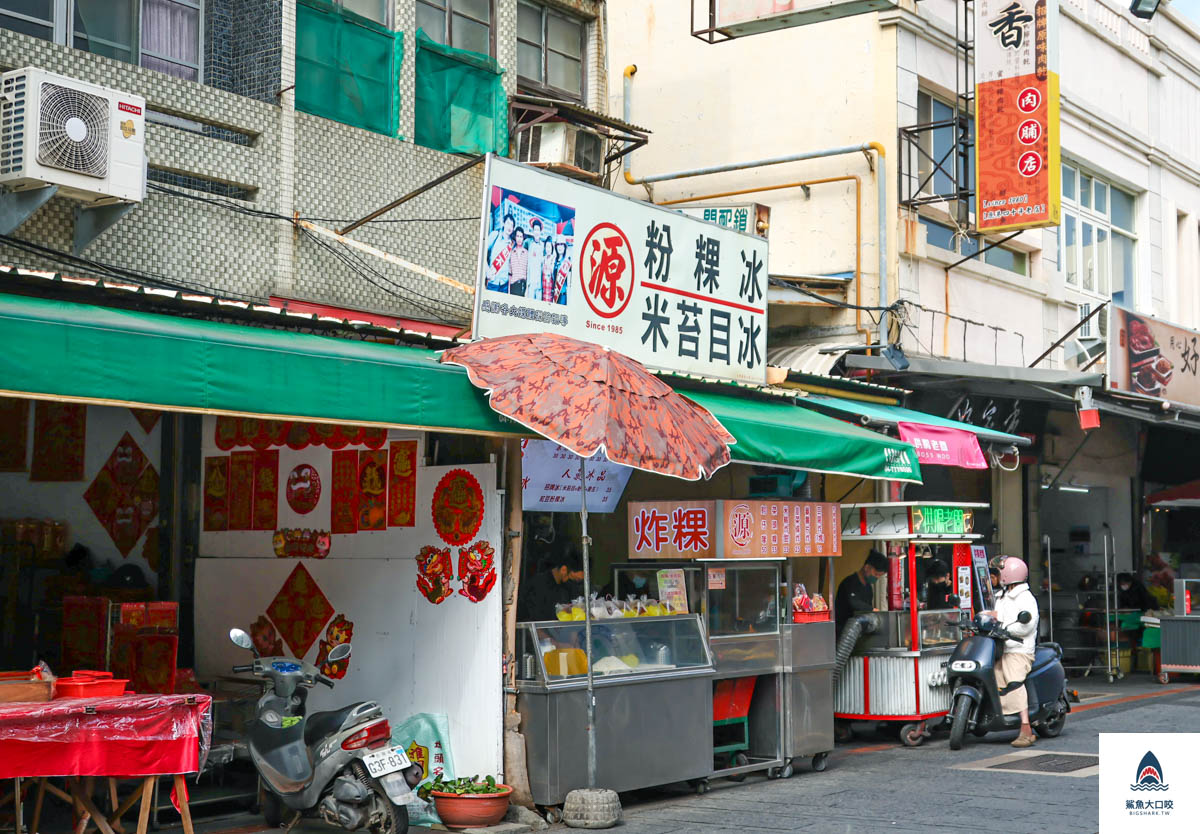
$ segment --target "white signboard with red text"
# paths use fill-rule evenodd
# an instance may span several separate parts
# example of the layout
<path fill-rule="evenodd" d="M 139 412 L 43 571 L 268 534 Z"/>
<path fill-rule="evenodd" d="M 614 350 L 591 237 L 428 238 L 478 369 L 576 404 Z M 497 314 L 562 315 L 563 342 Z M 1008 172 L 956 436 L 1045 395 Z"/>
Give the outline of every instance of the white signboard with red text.
<path fill-rule="evenodd" d="M 767 260 L 766 240 L 499 157 L 489 156 L 485 180 L 481 243 L 473 331 L 477 338 L 536 332 L 558 333 L 611 347 L 649 367 L 754 383 L 765 383 Z"/>

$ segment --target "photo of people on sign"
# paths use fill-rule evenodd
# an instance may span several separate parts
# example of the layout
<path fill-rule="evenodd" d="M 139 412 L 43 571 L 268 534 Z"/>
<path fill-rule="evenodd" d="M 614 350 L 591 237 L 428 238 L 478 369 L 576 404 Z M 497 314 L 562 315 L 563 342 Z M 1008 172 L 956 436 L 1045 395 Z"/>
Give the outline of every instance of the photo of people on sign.
<path fill-rule="evenodd" d="M 549 304 L 566 306 L 570 290 L 575 210 L 569 207 L 493 185 L 491 189 L 491 208 L 484 249 L 485 288 L 491 291 Z"/>

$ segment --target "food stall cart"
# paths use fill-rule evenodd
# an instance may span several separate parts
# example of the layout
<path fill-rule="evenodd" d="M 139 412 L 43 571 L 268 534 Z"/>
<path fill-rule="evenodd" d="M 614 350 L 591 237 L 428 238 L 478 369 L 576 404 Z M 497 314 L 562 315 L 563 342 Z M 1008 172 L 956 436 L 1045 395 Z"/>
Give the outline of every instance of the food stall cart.
<path fill-rule="evenodd" d="M 1160 617 L 1161 641 L 1161 663 L 1160 680 L 1164 683 L 1168 682 L 1170 673 L 1200 674 L 1200 579 L 1176 579 L 1174 594 L 1174 615 Z"/>
<path fill-rule="evenodd" d="M 914 607 L 918 588 L 917 567 L 918 549 L 923 545 L 964 545 L 982 538 L 973 530 L 974 511 L 988 505 L 975 503 L 939 503 L 893 502 L 842 505 L 842 541 L 878 541 L 903 555 L 892 555 L 888 581 L 888 610 L 875 613 L 877 628 L 858 639 L 834 685 L 834 699 L 839 738 L 849 738 L 852 721 L 899 722 L 901 739 L 907 746 L 919 746 L 929 735 L 929 722 L 947 715 L 951 696 L 944 664 L 961 638 L 958 609 L 921 610 L 919 601 Z M 959 548 L 952 561 L 956 588 L 970 591 L 972 572 L 969 549 Z M 960 603 L 969 608 L 969 596 Z"/>
<path fill-rule="evenodd" d="M 146 834 L 154 785 L 159 776 L 173 776 L 184 832 L 193 834 L 183 775 L 201 770 L 211 742 L 211 695 L 128 695 L 102 698 L 62 698 L 46 702 L 22 702 L 0 705 L 0 779 L 16 779 L 17 833 L 21 833 L 21 779 L 37 780 L 37 789 L 30 831 L 38 832 L 46 793 L 82 808 L 85 817 L 78 830 L 86 829 L 88 816 L 105 834 L 123 830 L 119 819 L 140 801 L 137 834 Z M 90 795 L 90 787 L 96 777 L 107 779 L 114 807 L 107 815 L 98 809 Z M 140 777 L 142 781 L 130 796 L 118 805 L 116 778 Z M 48 782 L 49 777 L 66 777 L 66 792 Z M 80 779 L 85 777 L 87 788 L 81 786 Z"/>

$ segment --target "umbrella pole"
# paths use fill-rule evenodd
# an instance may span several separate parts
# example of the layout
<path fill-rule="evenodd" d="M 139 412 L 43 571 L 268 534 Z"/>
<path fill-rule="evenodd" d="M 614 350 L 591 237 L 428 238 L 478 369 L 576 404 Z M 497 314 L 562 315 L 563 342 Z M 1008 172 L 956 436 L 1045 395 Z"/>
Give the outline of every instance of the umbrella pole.
<path fill-rule="evenodd" d="M 589 552 L 590 540 L 588 533 L 588 517 L 586 501 L 586 459 L 581 457 L 581 501 L 582 555 L 584 578 L 585 646 L 587 673 L 587 788 L 596 788 L 596 739 L 594 683 L 592 667 L 592 639 L 590 593 L 591 589 Z"/>

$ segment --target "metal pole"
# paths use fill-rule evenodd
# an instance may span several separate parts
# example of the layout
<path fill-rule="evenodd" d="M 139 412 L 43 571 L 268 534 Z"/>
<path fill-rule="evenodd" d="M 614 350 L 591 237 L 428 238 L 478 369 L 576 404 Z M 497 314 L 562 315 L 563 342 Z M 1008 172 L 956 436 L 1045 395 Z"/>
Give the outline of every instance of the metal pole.
<path fill-rule="evenodd" d="M 1105 523 L 1106 534 L 1110 543 L 1110 551 L 1112 555 L 1112 589 L 1110 593 L 1106 588 L 1106 595 L 1111 594 L 1111 612 L 1112 622 L 1110 628 L 1110 636 L 1115 632 L 1118 637 L 1116 648 L 1118 652 L 1120 647 L 1118 626 L 1119 616 L 1119 609 L 1117 592 L 1118 588 L 1115 541 L 1110 527 Z M 1119 679 L 1122 675 L 1118 661 L 1116 675 Z"/>
<path fill-rule="evenodd" d="M 1047 573 L 1048 606 L 1049 610 L 1049 638 L 1050 642 L 1054 642 L 1053 635 L 1054 622 L 1053 617 L 1053 590 L 1052 569 L 1051 538 L 1047 533 L 1042 536 L 1042 541 L 1046 557 Z"/>
<path fill-rule="evenodd" d="M 486 159 L 486 155 L 479 155 L 458 166 L 450 171 L 421 186 L 398 199 L 356 221 L 336 231 L 341 235 L 346 235 L 363 225 L 374 220 L 416 197 L 430 190 L 452 178 L 474 167 Z"/>
<path fill-rule="evenodd" d="M 1106 655 L 1106 666 L 1109 683 L 1113 681 L 1111 640 L 1112 630 L 1109 620 L 1110 612 L 1110 598 L 1108 589 L 1109 577 L 1109 539 L 1107 529 L 1103 535 L 1104 555 L 1104 587 L 1105 609 Z M 1107 524 L 1103 525 L 1107 528 Z"/>
<path fill-rule="evenodd" d="M 878 220 L 877 243 L 879 271 L 878 280 L 878 307 L 885 308 L 889 307 L 887 225 L 887 193 L 886 158 L 881 145 L 877 146 L 877 216 Z M 878 338 L 881 350 L 889 344 L 889 336 L 888 313 L 886 309 L 880 311 Z M 855 298 L 856 304 L 862 305 L 862 300 Z"/>
<path fill-rule="evenodd" d="M 586 501 L 586 459 L 581 457 L 581 499 L 582 551 L 584 578 L 585 648 L 587 671 L 587 787 L 596 788 L 596 739 L 594 683 L 592 665 L 592 634 L 591 627 L 590 578 L 588 520 Z"/>

